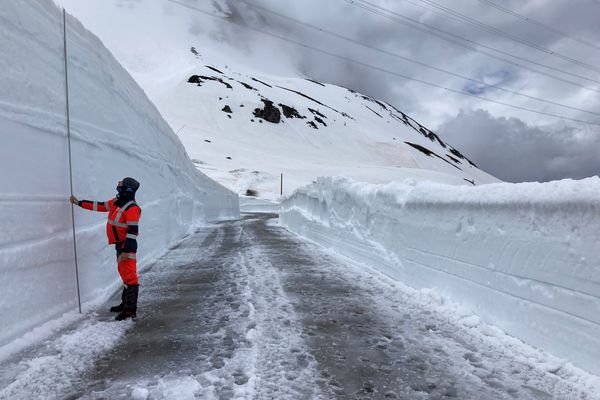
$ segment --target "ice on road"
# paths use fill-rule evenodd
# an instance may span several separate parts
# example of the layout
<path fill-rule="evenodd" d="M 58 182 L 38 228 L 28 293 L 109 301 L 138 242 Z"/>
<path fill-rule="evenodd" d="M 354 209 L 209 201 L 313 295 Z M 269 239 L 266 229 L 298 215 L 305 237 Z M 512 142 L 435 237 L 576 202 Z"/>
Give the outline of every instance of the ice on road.
<path fill-rule="evenodd" d="M 599 394 L 556 372 L 558 368 L 543 368 L 512 352 L 500 341 L 482 339 L 483 334 L 472 334 L 468 324 L 458 324 L 417 298 L 396 282 L 305 241 L 278 227 L 275 214 L 248 214 L 244 219 L 209 225 L 192 233 L 142 273 L 138 319 L 134 322 L 117 323 L 104 309 L 86 316 L 43 343 L 5 360 L 0 375 L 0 399 L 115 399 L 119 398 L 150 399 L 426 399 L 599 399 Z"/>

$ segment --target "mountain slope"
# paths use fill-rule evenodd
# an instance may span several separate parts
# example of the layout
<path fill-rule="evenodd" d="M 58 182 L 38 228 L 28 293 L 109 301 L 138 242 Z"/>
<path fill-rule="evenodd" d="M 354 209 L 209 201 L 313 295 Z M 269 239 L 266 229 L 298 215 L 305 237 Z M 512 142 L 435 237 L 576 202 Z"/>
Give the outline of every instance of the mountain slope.
<path fill-rule="evenodd" d="M 283 173 L 287 191 L 311 181 L 319 175 L 344 175 L 371 182 L 402 180 L 408 177 L 458 184 L 479 184 L 497 181 L 479 169 L 456 149 L 442 140 L 439 136 L 393 106 L 345 88 L 300 78 L 284 78 L 238 72 L 226 66 L 207 64 L 192 68 L 178 84 L 157 96 L 157 105 L 174 128 L 178 126 L 180 138 L 199 169 L 242 194 L 249 190 L 267 198 L 277 194 L 279 174 Z"/>
<path fill-rule="evenodd" d="M 225 2 L 202 4 L 195 2 L 148 2 L 98 1 L 82 3 L 71 0 L 61 0 L 67 7 L 90 24 L 107 42 L 148 93 L 172 128 L 177 131 L 188 152 L 202 171 L 239 193 L 257 192 L 260 197 L 273 198 L 279 196 L 279 176 L 284 173 L 284 194 L 323 175 L 345 175 L 356 179 L 375 183 L 415 178 L 455 184 L 480 184 L 498 181 L 478 169 L 438 136 L 391 105 L 338 86 L 308 80 L 291 58 L 292 47 L 283 52 L 275 39 L 245 31 L 246 41 L 238 42 L 240 27 L 206 15 L 197 10 L 211 8 L 215 15 L 234 21 L 241 18 L 262 20 L 260 14 L 240 15 Z M 280 122 L 275 124 L 255 115 L 256 108 L 264 110 L 268 100 L 280 115 Z"/>

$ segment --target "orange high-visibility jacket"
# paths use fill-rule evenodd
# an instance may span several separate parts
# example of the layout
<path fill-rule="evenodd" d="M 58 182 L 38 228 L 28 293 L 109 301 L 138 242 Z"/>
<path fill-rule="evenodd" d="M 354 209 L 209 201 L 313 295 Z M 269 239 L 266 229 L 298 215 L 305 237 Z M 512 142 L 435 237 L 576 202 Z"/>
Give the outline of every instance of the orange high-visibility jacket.
<path fill-rule="evenodd" d="M 85 209 L 101 212 L 108 212 L 108 219 L 106 227 L 106 231 L 109 244 L 124 243 L 124 252 L 136 252 L 137 248 L 137 244 L 136 240 L 139 233 L 138 226 L 141 214 L 141 209 L 133 200 L 126 203 L 122 208 L 115 205 L 116 198 L 103 202 L 83 200 L 79 202 L 80 206 Z"/>

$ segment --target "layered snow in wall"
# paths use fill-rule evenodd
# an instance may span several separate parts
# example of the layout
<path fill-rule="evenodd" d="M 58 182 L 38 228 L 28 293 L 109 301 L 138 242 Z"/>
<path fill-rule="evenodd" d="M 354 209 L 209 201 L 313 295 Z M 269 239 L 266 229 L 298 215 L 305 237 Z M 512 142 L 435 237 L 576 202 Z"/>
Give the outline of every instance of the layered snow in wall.
<path fill-rule="evenodd" d="M 438 288 L 450 298 L 478 314 L 484 321 L 500 327 L 510 334 L 594 373 L 600 373 L 600 257 L 598 250 L 600 239 L 600 177 L 577 181 L 568 180 L 548 183 L 492 184 L 479 187 L 464 187 L 412 181 L 382 185 L 359 183 L 340 178 L 322 178 L 283 201 L 281 223 L 289 229 L 352 258 L 362 261 L 415 288 Z"/>
<path fill-rule="evenodd" d="M 69 191 L 69 173 L 66 118 L 62 12 L 49 0 L 0 2 L 0 88 L 0 177 L 1 183 L 0 206 L 0 322 L 0 345 L 27 330 L 76 306 L 77 302 Z M 98 39 L 73 18 L 67 16 L 67 29 L 74 193 L 83 199 L 106 200 L 114 197 L 117 182 L 125 176 L 133 176 L 141 182 L 137 198 L 143 210 L 140 231 L 138 264 L 142 266 L 201 221 L 238 216 L 238 196 L 197 172 L 182 145 L 141 89 Z M 107 246 L 104 230 L 106 214 L 87 212 L 77 208 L 75 212 L 81 291 L 84 301 L 97 297 L 118 279 L 114 259 L 114 249 Z"/>

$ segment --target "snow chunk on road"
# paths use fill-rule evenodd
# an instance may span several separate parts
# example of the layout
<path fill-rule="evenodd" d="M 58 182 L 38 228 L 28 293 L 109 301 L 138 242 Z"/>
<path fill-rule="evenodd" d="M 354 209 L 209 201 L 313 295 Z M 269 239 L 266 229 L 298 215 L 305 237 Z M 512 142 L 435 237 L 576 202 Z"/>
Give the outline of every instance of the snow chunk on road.
<path fill-rule="evenodd" d="M 122 322 L 99 322 L 94 319 L 89 319 L 80 327 L 73 331 L 63 334 L 56 340 L 47 344 L 46 355 L 35 357 L 6 369 L 17 374 L 13 382 L 0 391 L 0 399 L 24 399 L 31 398 L 60 399 L 68 397 L 73 384 L 77 381 L 84 372 L 93 367 L 98 357 L 115 347 L 124 334 L 133 326 L 134 322 L 130 321 Z"/>

